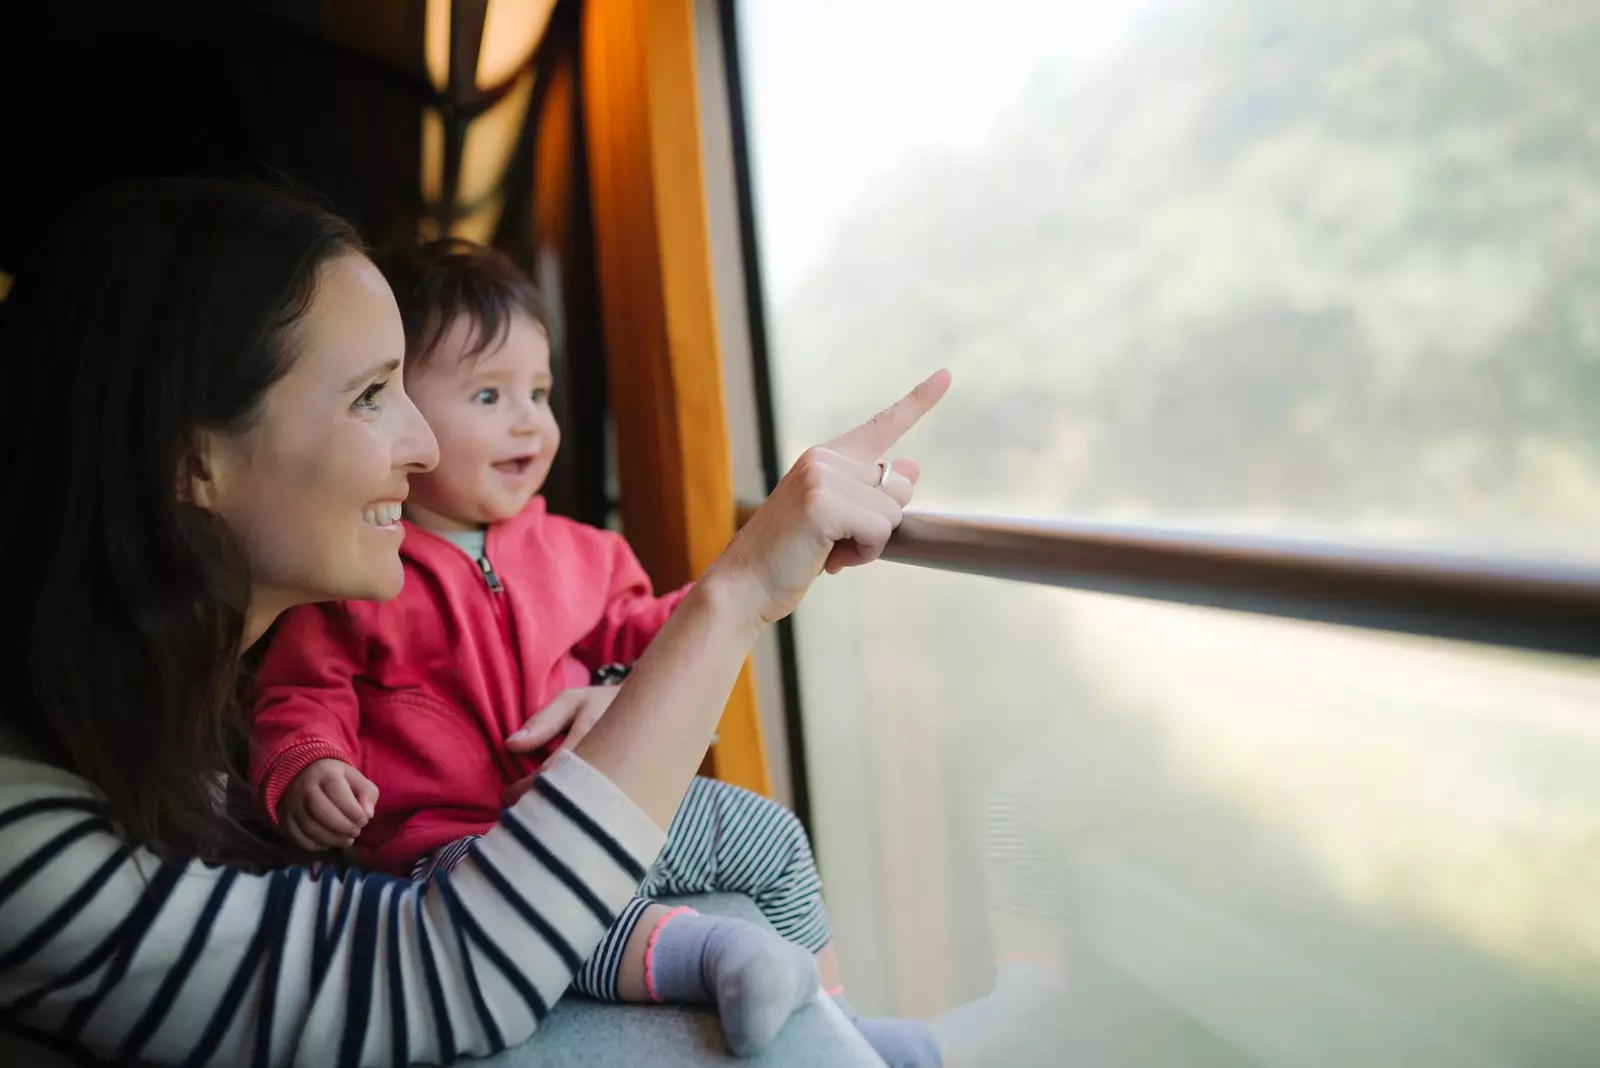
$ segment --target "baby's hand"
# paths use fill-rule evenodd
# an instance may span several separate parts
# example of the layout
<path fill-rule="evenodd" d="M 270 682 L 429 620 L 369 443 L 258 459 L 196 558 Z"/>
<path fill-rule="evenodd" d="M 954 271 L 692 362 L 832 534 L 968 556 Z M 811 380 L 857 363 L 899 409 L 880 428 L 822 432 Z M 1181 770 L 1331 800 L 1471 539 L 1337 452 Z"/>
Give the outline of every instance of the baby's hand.
<path fill-rule="evenodd" d="M 551 703 L 528 719 L 522 728 L 507 738 L 507 748 L 518 753 L 535 753 L 565 735 L 560 748 L 570 748 L 585 736 L 604 714 L 620 691 L 621 686 L 593 686 L 566 690 L 558 694 Z M 534 776 L 530 775 L 511 784 L 503 793 L 502 804 L 509 807 L 531 788 Z"/>
<path fill-rule="evenodd" d="M 572 747 L 593 728 L 620 691 L 620 686 L 591 686 L 562 691 L 549 704 L 529 718 L 520 729 L 508 737 L 506 746 L 514 752 L 525 753 L 535 752 L 554 741 L 564 733 L 563 749 Z"/>
<path fill-rule="evenodd" d="M 350 846 L 373 815 L 378 797 L 377 787 L 351 765 L 336 759 L 321 759 L 307 766 L 290 784 L 279 801 L 278 816 L 280 827 L 296 845 L 310 852 Z"/>

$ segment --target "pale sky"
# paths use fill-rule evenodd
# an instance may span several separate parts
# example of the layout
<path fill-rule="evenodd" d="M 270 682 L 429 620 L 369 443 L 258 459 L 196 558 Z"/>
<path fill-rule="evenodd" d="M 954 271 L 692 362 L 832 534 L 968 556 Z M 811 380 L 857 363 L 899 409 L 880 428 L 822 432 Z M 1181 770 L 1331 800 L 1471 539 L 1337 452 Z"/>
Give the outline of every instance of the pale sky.
<path fill-rule="evenodd" d="M 742 0 L 739 9 L 753 176 L 768 297 L 776 308 L 786 301 L 807 270 L 825 254 L 850 209 L 873 184 L 919 150 L 975 147 L 1042 71 L 1054 78 L 1084 77 L 1113 52 L 1135 20 L 1174 0 L 984 0 L 975 4 L 943 0 Z"/>

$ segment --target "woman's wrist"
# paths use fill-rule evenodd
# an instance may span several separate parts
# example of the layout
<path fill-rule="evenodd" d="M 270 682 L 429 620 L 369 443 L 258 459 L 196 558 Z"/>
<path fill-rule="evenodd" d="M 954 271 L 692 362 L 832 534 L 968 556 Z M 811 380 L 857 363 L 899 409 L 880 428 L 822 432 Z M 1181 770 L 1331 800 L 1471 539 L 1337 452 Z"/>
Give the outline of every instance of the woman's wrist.
<path fill-rule="evenodd" d="M 763 611 L 767 596 L 759 581 L 735 568 L 724 568 L 719 560 L 696 584 L 677 611 L 683 612 L 685 608 L 706 613 L 720 626 L 730 627 L 741 634 L 747 632 L 752 643 L 764 625 Z"/>

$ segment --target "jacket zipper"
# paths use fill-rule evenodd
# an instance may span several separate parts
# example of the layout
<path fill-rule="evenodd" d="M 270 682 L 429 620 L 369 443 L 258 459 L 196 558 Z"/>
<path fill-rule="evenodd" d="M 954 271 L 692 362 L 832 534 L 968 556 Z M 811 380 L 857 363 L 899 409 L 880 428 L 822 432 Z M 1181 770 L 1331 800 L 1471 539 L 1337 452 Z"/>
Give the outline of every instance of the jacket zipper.
<path fill-rule="evenodd" d="M 501 594 L 505 591 L 499 578 L 495 572 L 487 556 L 479 556 L 478 563 L 487 584 L 492 593 Z"/>
<path fill-rule="evenodd" d="M 502 638 L 508 645 L 512 645 L 512 625 L 507 612 L 508 604 L 504 596 L 504 586 L 490 562 L 486 537 L 483 554 L 478 557 L 477 563 L 491 595 L 495 615 L 501 631 Z M 498 759 L 509 782 L 518 777 L 520 770 L 508 753 L 501 751 Z M 521 689 L 520 671 L 521 657 L 512 657 L 517 666 L 519 677 L 515 683 Z"/>

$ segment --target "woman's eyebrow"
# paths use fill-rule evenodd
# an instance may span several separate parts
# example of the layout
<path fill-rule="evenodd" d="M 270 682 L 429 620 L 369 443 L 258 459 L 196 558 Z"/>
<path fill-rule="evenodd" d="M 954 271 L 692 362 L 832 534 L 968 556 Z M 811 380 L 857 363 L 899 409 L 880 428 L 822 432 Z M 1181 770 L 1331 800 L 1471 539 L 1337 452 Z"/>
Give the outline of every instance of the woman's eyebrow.
<path fill-rule="evenodd" d="M 398 358 L 394 358 L 367 369 L 347 382 L 340 392 L 349 392 L 360 388 L 377 375 L 388 373 L 392 373 L 400 368 L 402 361 Z"/>

